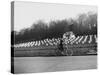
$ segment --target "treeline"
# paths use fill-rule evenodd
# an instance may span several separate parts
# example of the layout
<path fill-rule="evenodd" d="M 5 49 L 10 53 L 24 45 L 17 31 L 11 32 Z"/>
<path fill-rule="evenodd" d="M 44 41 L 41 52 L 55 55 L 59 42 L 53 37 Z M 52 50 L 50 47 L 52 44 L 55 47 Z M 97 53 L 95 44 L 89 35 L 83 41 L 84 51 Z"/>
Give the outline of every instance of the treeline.
<path fill-rule="evenodd" d="M 62 37 L 63 34 L 68 31 L 73 31 L 77 37 L 77 35 L 86 35 L 93 34 L 97 34 L 97 14 L 95 13 L 87 13 L 89 14 L 84 14 L 78 15 L 80 16 L 76 19 L 70 19 L 66 20 L 68 19 L 60 20 L 52 21 L 48 23 L 46 23 L 42 21 L 41 20 L 36 23 L 33 24 L 30 28 L 22 29 L 20 32 L 12 31 L 12 38 L 14 35 L 13 43 L 17 43 L 30 41 L 37 40 L 42 40 L 48 38 L 55 38 Z"/>

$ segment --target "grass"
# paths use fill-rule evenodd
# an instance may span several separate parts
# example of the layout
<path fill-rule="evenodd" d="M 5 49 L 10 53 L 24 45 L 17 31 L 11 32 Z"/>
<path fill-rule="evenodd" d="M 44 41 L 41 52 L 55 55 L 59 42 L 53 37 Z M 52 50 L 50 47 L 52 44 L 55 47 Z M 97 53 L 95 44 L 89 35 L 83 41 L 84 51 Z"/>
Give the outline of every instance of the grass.
<path fill-rule="evenodd" d="M 39 47 L 27 47 L 27 48 L 14 48 L 14 55 L 15 57 L 33 57 L 33 56 L 35 57 L 35 56 L 61 56 L 62 55 L 57 53 L 58 49 L 57 46 L 43 46 L 43 47 L 40 46 Z M 86 45 L 86 46 L 81 46 L 79 45 L 79 47 L 78 46 L 74 46 L 73 47 L 71 45 L 68 50 L 70 51 L 71 50 L 73 52 L 73 56 L 79 56 L 79 55 L 90 55 L 91 54 L 91 55 L 95 55 L 96 53 L 92 53 L 92 54 L 90 53 L 90 54 L 88 52 L 89 52 L 89 50 L 93 50 L 96 51 L 96 49 L 97 47 L 96 46 L 92 46 L 90 45 L 90 47 Z M 87 54 L 88 53 L 88 54 Z"/>

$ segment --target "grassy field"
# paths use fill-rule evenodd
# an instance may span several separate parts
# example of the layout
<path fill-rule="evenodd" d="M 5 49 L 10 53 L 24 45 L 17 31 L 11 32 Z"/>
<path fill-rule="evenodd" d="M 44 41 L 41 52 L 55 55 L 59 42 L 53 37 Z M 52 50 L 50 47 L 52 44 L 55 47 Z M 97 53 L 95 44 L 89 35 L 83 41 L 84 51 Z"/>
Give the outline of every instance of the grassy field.
<path fill-rule="evenodd" d="M 14 73 L 31 73 L 35 72 L 33 73 L 42 72 L 47 72 L 62 71 L 77 70 L 81 70 L 92 69 L 96 69 L 97 67 L 97 56 L 95 55 L 91 56 L 66 56 L 52 57 L 14 57 Z"/>
<path fill-rule="evenodd" d="M 17 57 L 27 57 L 40 56 L 59 56 L 57 50 L 58 52 L 58 50 L 57 46 L 41 46 L 43 47 L 40 46 L 38 47 L 34 47 L 20 48 L 14 48 L 14 56 Z M 96 46 L 90 46 L 86 45 L 84 48 L 84 45 L 75 45 L 75 46 L 74 48 L 74 44 L 73 46 L 70 46 L 68 50 L 73 52 L 73 56 L 84 55 L 89 55 L 86 53 L 90 51 L 91 50 L 97 51 L 96 50 Z M 95 52 L 92 54 L 97 54 Z M 77 46 L 78 46 L 78 47 L 77 48 Z"/>

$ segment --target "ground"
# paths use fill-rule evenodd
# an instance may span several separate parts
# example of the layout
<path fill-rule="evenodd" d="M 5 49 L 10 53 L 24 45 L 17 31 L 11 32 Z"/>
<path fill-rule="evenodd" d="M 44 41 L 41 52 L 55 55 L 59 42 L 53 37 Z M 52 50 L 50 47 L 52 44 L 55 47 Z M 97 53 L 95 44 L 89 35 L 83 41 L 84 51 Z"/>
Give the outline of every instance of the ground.
<path fill-rule="evenodd" d="M 14 57 L 14 73 L 32 73 L 36 72 L 34 73 L 39 72 L 48 72 L 61 71 L 76 70 L 81 70 L 92 69 L 96 69 L 97 67 L 97 55 L 93 55 L 91 56 L 64 56 L 50 57 Z"/>

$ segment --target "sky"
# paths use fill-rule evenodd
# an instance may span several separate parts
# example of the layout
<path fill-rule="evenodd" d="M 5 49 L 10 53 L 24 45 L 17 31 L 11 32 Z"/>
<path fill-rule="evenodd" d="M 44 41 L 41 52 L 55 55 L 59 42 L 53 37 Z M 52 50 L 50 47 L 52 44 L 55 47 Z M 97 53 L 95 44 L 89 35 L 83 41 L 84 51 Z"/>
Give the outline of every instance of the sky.
<path fill-rule="evenodd" d="M 80 5 L 74 5 L 66 4 L 62 4 L 46 3 L 39 3 L 29 2 L 25 2 L 15 1 L 14 4 L 14 30 L 16 31 L 20 31 L 22 29 L 30 27 L 33 23 L 35 23 L 39 20 L 41 20 L 48 23 L 49 22 L 52 20 L 59 20 L 73 18 L 77 17 L 78 15 L 84 13 L 88 13 L 89 11 L 93 12 L 97 12 L 97 6 Z"/>

